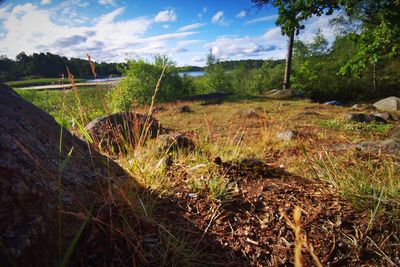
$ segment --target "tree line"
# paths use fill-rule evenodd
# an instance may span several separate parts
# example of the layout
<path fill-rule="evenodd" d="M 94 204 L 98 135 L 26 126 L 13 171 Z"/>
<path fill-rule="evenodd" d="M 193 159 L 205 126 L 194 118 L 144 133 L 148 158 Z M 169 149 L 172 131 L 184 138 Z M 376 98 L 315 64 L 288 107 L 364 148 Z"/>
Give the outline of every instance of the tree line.
<path fill-rule="evenodd" d="M 6 56 L 0 56 L 0 81 L 8 81 L 19 80 L 23 78 L 35 77 L 54 78 L 58 77 L 62 74 L 67 75 L 67 67 L 74 76 L 78 78 L 89 78 L 94 76 L 90 66 L 89 60 L 77 58 L 69 58 L 46 52 L 48 53 L 34 53 L 31 55 L 22 52 L 16 56 L 15 60 L 7 58 Z M 120 76 L 121 74 L 117 63 L 93 62 L 95 67 L 95 72 L 97 73 L 97 77 Z"/>

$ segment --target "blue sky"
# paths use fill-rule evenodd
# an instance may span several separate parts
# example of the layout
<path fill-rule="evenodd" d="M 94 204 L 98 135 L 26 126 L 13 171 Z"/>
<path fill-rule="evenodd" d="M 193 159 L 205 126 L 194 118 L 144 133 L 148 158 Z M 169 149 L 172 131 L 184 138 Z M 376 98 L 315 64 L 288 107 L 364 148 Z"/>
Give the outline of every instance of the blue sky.
<path fill-rule="evenodd" d="M 275 8 L 270 8 L 259 10 L 255 8 L 250 0 L 167 0 L 163 1 L 145 0 L 40 0 L 33 1 L 15 0 L 5 0 L 0 3 L 0 54 L 13 58 L 19 53 L 23 51 L 29 54 L 36 52 L 50 52 L 70 57 L 84 58 L 88 52 L 95 61 L 122 62 L 129 58 L 144 58 L 149 59 L 158 54 L 168 55 L 179 65 L 204 65 L 206 54 L 210 48 L 221 60 L 284 58 L 286 50 L 286 38 L 282 37 L 279 28 L 274 25 L 277 17 Z M 316 31 L 320 28 L 328 39 L 332 40 L 333 36 L 328 17 L 318 17 L 309 20 L 299 38 L 307 42 L 311 40 Z"/>

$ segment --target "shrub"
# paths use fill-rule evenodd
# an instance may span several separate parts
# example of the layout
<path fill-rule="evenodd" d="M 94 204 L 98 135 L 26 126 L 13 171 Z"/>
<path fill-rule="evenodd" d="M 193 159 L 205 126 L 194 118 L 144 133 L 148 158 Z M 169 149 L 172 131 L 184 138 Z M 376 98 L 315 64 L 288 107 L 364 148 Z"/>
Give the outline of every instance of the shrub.
<path fill-rule="evenodd" d="M 277 64 L 276 66 L 272 66 L 272 61 L 265 61 L 260 69 L 253 70 L 251 74 L 250 85 L 250 90 L 257 93 L 262 94 L 270 90 L 280 88 L 282 87 L 282 79 L 284 72 L 284 64 Z"/>
<path fill-rule="evenodd" d="M 232 90 L 232 85 L 227 75 L 223 66 L 220 62 L 215 56 L 210 49 L 209 53 L 207 56 L 207 67 L 205 68 L 206 78 L 206 83 L 208 88 L 208 92 L 231 92 Z"/>
<path fill-rule="evenodd" d="M 209 92 L 231 92 L 232 90 L 232 86 L 226 73 L 225 74 L 225 70 L 222 65 L 223 64 L 217 63 L 214 64 L 206 68 L 207 86 L 208 86 Z"/>
<path fill-rule="evenodd" d="M 174 63 L 165 56 L 156 56 L 154 63 L 149 63 L 143 60 L 131 60 L 122 68 L 123 78 L 118 83 L 116 87 L 110 94 L 111 102 L 111 106 L 114 111 L 121 110 L 129 110 L 133 104 L 145 105 L 150 103 L 154 91 L 161 74 L 164 66 L 167 66 L 161 81 L 160 88 L 156 98 L 157 101 L 171 101 L 183 98 L 189 95 L 193 92 L 193 87 L 188 79 L 182 79 Z"/>

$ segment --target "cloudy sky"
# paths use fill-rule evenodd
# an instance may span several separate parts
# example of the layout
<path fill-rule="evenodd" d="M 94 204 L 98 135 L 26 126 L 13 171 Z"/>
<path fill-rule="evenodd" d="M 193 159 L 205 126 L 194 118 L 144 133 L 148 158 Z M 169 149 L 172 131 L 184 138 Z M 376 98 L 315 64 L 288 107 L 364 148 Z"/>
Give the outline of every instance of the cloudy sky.
<path fill-rule="evenodd" d="M 272 8 L 259 10 L 253 7 L 251 0 L 162 0 L 38 0 L 34 1 L 14 0 L 2 0 L 0 4 L 0 54 L 13 58 L 22 51 L 31 54 L 35 52 L 50 52 L 69 57 L 85 58 L 86 53 L 90 53 L 95 61 L 122 62 L 129 58 L 150 58 L 156 54 L 164 54 L 169 56 L 180 65 L 204 65 L 206 54 L 210 48 L 220 59 L 270 59 L 284 58 L 287 43 L 285 38 L 281 36 L 279 28 L 275 26 L 276 10 Z M 311 18 L 306 24 L 306 29 L 297 37 L 307 42 L 311 40 L 316 31 L 320 28 L 328 39 L 332 40 L 333 32 L 329 24 L 330 17 Z"/>

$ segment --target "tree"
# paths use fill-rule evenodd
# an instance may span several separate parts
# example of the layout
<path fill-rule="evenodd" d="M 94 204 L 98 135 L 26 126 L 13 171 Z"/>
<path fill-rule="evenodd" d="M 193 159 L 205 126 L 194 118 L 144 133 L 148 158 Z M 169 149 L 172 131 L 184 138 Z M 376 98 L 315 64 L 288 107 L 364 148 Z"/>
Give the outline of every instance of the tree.
<path fill-rule="evenodd" d="M 344 6 L 347 13 L 353 20 L 360 21 L 362 31 L 357 40 L 360 47 L 353 57 L 341 70 L 341 74 L 349 73 L 358 76 L 367 68 L 372 66 L 372 81 L 376 92 L 378 89 L 378 71 L 380 63 L 383 61 L 400 55 L 400 1 L 390 0 L 367 0 L 361 1 L 357 0 L 342 0 L 341 2 Z"/>
<path fill-rule="evenodd" d="M 167 66 L 161 81 L 160 87 L 155 100 L 164 101 L 171 101 L 185 98 L 191 94 L 190 85 L 180 77 L 174 62 L 164 56 L 156 56 L 154 63 L 150 63 L 143 60 L 130 60 L 125 66 L 123 70 L 123 78 L 118 82 L 116 87 L 110 92 L 111 104 L 112 109 L 116 111 L 122 110 L 127 111 L 131 109 L 134 104 L 145 105 L 151 102 L 156 86 L 164 67 Z"/>
<path fill-rule="evenodd" d="M 268 5 L 272 5 L 278 9 L 278 18 L 276 24 L 280 26 L 282 34 L 283 35 L 288 37 L 288 48 L 286 58 L 286 65 L 283 85 L 283 89 L 290 89 L 290 82 L 293 48 L 295 35 L 299 34 L 300 30 L 304 28 L 303 22 L 312 16 L 331 15 L 335 9 L 339 7 L 337 1 L 331 0 L 317 0 L 313 1 L 297 0 L 252 0 L 255 5 L 260 8 Z"/>
<path fill-rule="evenodd" d="M 223 66 L 212 52 L 211 48 L 207 56 L 207 65 L 205 69 L 207 80 L 208 87 L 210 92 L 230 92 L 232 88 L 231 89 L 231 84 L 225 72 L 225 70 Z"/>

